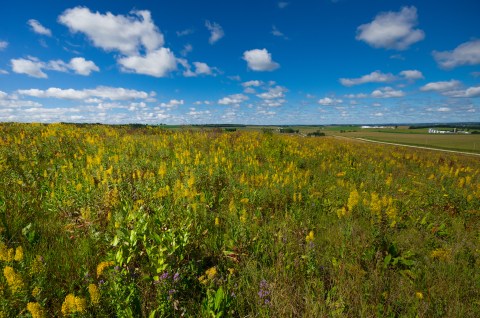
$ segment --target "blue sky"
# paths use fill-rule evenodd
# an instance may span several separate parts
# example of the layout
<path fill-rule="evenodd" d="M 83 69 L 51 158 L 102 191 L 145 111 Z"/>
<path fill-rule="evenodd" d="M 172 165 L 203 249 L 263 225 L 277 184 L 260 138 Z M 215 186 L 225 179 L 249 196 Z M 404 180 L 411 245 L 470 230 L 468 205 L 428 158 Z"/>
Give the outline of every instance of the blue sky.
<path fill-rule="evenodd" d="M 7 1 L 2 7 L 0 23 L 0 121 L 39 122 L 80 122 L 170 124 L 232 123 L 249 124 L 359 124 L 480 121 L 480 4 L 477 0 L 407 1 L 388 0 L 196 1 L 146 1 L 56 1 Z"/>

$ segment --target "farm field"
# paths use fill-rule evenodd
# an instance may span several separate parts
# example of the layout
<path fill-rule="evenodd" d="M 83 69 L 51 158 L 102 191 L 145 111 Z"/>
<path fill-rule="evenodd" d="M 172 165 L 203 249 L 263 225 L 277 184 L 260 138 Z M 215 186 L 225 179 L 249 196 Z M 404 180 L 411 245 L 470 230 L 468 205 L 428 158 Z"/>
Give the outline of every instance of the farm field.
<path fill-rule="evenodd" d="M 434 134 L 404 133 L 365 131 L 356 131 L 358 132 L 336 133 L 327 133 L 332 135 L 355 138 L 363 138 L 378 141 L 388 142 L 411 145 L 424 146 L 436 148 L 480 153 L 480 135 L 476 134 L 465 135 L 459 134 L 446 135 L 440 134 Z"/>
<path fill-rule="evenodd" d="M 299 136 L 248 131 L 224 132 L 213 130 L 173 130 L 154 128 L 24 124 L 0 124 L 0 317 L 393 317 L 480 317 L 480 161 L 476 157 L 328 138 L 306 138 Z"/>

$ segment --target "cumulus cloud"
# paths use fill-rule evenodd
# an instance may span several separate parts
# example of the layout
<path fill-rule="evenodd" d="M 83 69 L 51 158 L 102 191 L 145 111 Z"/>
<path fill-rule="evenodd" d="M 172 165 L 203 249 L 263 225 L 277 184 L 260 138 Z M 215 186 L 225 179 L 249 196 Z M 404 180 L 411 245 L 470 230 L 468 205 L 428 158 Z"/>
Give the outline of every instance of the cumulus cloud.
<path fill-rule="evenodd" d="M 406 79 L 412 81 L 422 79 L 424 78 L 423 73 L 417 70 L 405 70 L 401 72 L 400 71 L 400 75 Z"/>
<path fill-rule="evenodd" d="M 451 90 L 456 89 L 461 86 L 461 82 L 457 80 L 449 80 L 451 81 L 446 81 L 432 82 L 425 85 L 420 88 L 421 91 L 431 91 L 442 92 Z"/>
<path fill-rule="evenodd" d="M 398 12 L 383 12 L 377 15 L 373 21 L 369 23 L 361 25 L 357 28 L 357 32 L 356 39 L 363 41 L 376 48 L 380 48 L 400 50 L 404 50 L 413 44 L 424 39 L 425 34 L 421 29 L 414 29 L 418 23 L 417 10 L 414 6 L 410 7 L 404 7 Z"/>
<path fill-rule="evenodd" d="M 399 90 L 394 90 L 393 88 L 389 87 L 383 87 L 385 88 L 378 89 L 373 91 L 371 95 L 372 97 L 377 98 L 397 98 L 405 96 L 405 94 L 403 91 Z"/>
<path fill-rule="evenodd" d="M 264 84 L 262 83 L 264 82 L 257 80 L 250 80 L 252 81 L 243 82 L 241 85 L 246 88 L 247 87 L 258 87 Z"/>
<path fill-rule="evenodd" d="M 145 92 L 131 89 L 120 88 L 104 86 L 99 86 L 94 89 L 85 89 L 81 90 L 71 89 L 64 89 L 52 87 L 45 90 L 38 89 L 18 90 L 18 94 L 38 98 L 51 98 L 73 100 L 86 100 L 90 98 L 96 98 L 114 100 L 148 99 L 152 95 Z"/>
<path fill-rule="evenodd" d="M 211 22 L 207 20 L 205 23 L 206 28 L 210 31 L 209 43 L 212 44 L 216 43 L 219 40 L 224 37 L 224 32 L 222 27 L 217 23 L 216 22 L 212 23 Z"/>
<path fill-rule="evenodd" d="M 248 68 L 254 71 L 272 71 L 279 68 L 279 64 L 273 61 L 270 53 L 265 49 L 254 49 L 252 50 L 248 50 L 243 53 L 243 59 L 247 62 Z"/>
<path fill-rule="evenodd" d="M 51 30 L 45 27 L 38 21 L 34 19 L 29 19 L 31 20 L 28 20 L 27 24 L 31 27 L 32 31 L 38 34 L 48 36 L 52 36 L 52 34 Z"/>
<path fill-rule="evenodd" d="M 248 96 L 241 94 L 234 94 L 227 96 L 220 99 L 217 103 L 221 105 L 232 105 L 237 106 L 241 104 L 243 102 L 249 99 Z"/>
<path fill-rule="evenodd" d="M 92 12 L 88 8 L 79 6 L 74 8 L 68 9 L 59 16 L 58 21 L 68 27 L 71 31 L 75 33 L 79 32 L 84 34 L 91 40 L 94 45 L 107 51 L 117 50 L 126 55 L 136 55 L 142 47 L 149 53 L 164 45 L 164 36 L 155 25 L 151 17 L 150 11 L 146 10 L 130 12 L 130 15 L 115 15 L 109 12 L 102 14 L 98 12 Z"/>
<path fill-rule="evenodd" d="M 0 51 L 3 50 L 8 47 L 8 42 L 4 41 L 0 41 Z"/>
<path fill-rule="evenodd" d="M 184 57 L 188 55 L 188 53 L 192 52 L 193 50 L 193 46 L 190 44 L 185 44 L 183 50 L 179 53 Z"/>
<path fill-rule="evenodd" d="M 339 104 L 343 102 L 341 99 L 338 99 L 326 97 L 319 100 L 318 101 L 319 104 L 324 106 L 328 106 L 335 105 Z"/>
<path fill-rule="evenodd" d="M 18 59 L 12 59 L 11 62 L 13 72 L 20 74 L 25 74 L 32 77 L 39 78 L 48 78 L 47 74 L 42 71 L 45 66 L 45 64 L 41 62 L 36 59 L 30 58 L 32 59 L 25 59 L 22 58 Z"/>
<path fill-rule="evenodd" d="M 356 94 L 347 94 L 343 97 L 352 99 L 355 98 L 367 98 L 368 96 L 368 95 L 363 93 L 360 93 Z"/>
<path fill-rule="evenodd" d="M 395 81 L 397 78 L 393 75 L 390 73 L 386 73 L 386 74 L 379 71 L 375 71 L 371 73 L 363 76 L 359 78 L 342 78 L 340 79 L 340 83 L 345 86 L 351 86 L 363 84 L 368 83 L 383 83 Z"/>
<path fill-rule="evenodd" d="M 28 57 L 28 59 L 11 59 L 12 69 L 15 73 L 30 75 L 28 76 L 39 78 L 48 78 L 47 74 L 42 71 L 45 70 L 50 70 L 62 72 L 67 72 L 70 70 L 79 75 L 88 76 L 94 71 L 100 71 L 93 61 L 89 61 L 82 57 L 73 58 L 67 63 L 61 60 L 52 60 L 46 63 L 41 61 L 34 57 Z"/>
<path fill-rule="evenodd" d="M 181 100 L 172 99 L 169 101 L 165 103 L 163 101 L 159 106 L 163 108 L 174 108 L 184 104 L 184 100 L 183 99 Z"/>
<path fill-rule="evenodd" d="M 471 98 L 480 97 L 480 86 L 476 86 L 474 87 L 470 87 L 466 89 L 462 90 L 458 90 L 448 91 L 444 93 L 446 95 L 452 97 L 460 97 Z"/>
<path fill-rule="evenodd" d="M 162 48 L 148 53 L 144 56 L 136 56 L 138 55 L 122 57 L 118 59 L 118 62 L 121 66 L 123 71 L 153 76 L 156 77 L 164 77 L 168 75 L 168 73 L 177 69 L 177 60 L 172 52 L 167 48 Z"/>
<path fill-rule="evenodd" d="M 480 64 L 480 40 L 474 40 L 467 42 L 463 43 L 451 51 L 442 51 L 444 52 L 433 51 L 433 55 L 436 61 L 441 68 L 449 69 L 464 65 L 473 65 Z"/>
<path fill-rule="evenodd" d="M 69 68 L 73 70 L 76 74 L 78 74 L 86 76 L 90 75 L 91 72 L 95 71 L 99 71 L 99 68 L 95 64 L 93 61 L 88 61 L 86 60 L 82 57 L 71 58 L 69 65 Z"/>
<path fill-rule="evenodd" d="M 273 99 L 284 98 L 285 96 L 285 92 L 289 91 L 287 89 L 287 88 L 277 85 L 278 86 L 267 88 L 269 89 L 265 92 L 257 95 L 257 97 L 258 97 L 262 99 Z"/>
<path fill-rule="evenodd" d="M 208 64 L 201 62 L 193 62 L 194 69 L 192 72 L 192 68 L 191 66 L 186 59 L 177 59 L 178 63 L 180 63 L 185 69 L 184 73 L 182 74 L 186 77 L 194 77 L 202 75 L 214 75 L 214 72 L 213 72 L 215 68 L 210 67 Z"/>

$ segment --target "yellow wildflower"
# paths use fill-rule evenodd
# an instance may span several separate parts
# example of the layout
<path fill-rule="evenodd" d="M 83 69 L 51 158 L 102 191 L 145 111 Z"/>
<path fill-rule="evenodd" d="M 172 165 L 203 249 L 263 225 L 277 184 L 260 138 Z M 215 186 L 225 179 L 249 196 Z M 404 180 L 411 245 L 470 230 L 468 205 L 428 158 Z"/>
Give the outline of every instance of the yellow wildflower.
<path fill-rule="evenodd" d="M 93 284 L 91 284 L 88 286 L 88 290 L 90 297 L 90 299 L 93 305 L 98 305 L 100 301 L 100 293 L 98 288 L 97 285 Z"/>
<path fill-rule="evenodd" d="M 32 317 L 33 318 L 41 318 L 45 317 L 45 312 L 41 305 L 37 302 L 29 302 L 27 305 L 27 309 L 30 313 Z"/>
<path fill-rule="evenodd" d="M 23 289 L 24 287 L 24 283 L 20 275 L 17 273 L 15 271 L 12 267 L 8 266 L 4 268 L 4 275 L 7 281 L 7 283 L 11 289 L 13 293 L 15 293 Z"/>
<path fill-rule="evenodd" d="M 248 198 L 242 198 L 240 201 L 241 203 L 246 204 L 250 201 L 249 200 Z"/>
<path fill-rule="evenodd" d="M 451 250 L 444 248 L 439 248 L 434 250 L 433 250 L 430 255 L 431 258 L 445 261 L 449 260 L 451 257 Z"/>
<path fill-rule="evenodd" d="M 215 226 L 219 226 L 220 224 L 220 220 L 217 216 L 215 219 Z"/>
<path fill-rule="evenodd" d="M 217 270 L 215 266 L 213 267 L 212 267 L 207 270 L 206 270 L 205 274 L 206 274 L 208 279 L 210 280 L 214 278 L 216 276 L 217 272 Z"/>
<path fill-rule="evenodd" d="M 13 260 L 14 256 L 14 252 L 13 248 L 9 249 L 7 247 L 3 242 L 0 242 L 0 260 L 3 261 L 9 262 Z"/>
<path fill-rule="evenodd" d="M 24 249 L 20 246 L 16 248 L 15 253 L 14 260 L 19 262 L 22 261 L 24 256 L 23 250 Z"/>
<path fill-rule="evenodd" d="M 65 298 L 65 299 L 62 305 L 61 311 L 64 316 L 75 313 L 80 312 L 80 313 L 85 311 L 86 309 L 86 302 L 85 298 L 80 297 L 76 296 L 73 294 L 68 294 Z"/>
<path fill-rule="evenodd" d="M 36 298 L 37 297 L 40 295 L 41 289 L 39 287 L 35 287 L 32 291 L 32 296 Z"/>
<path fill-rule="evenodd" d="M 36 256 L 31 265 L 31 266 L 30 270 L 31 274 L 38 274 L 42 272 L 45 268 L 44 262 L 43 261 L 43 257 L 40 255 L 36 255 Z"/>
<path fill-rule="evenodd" d="M 103 272 L 106 268 L 114 265 L 114 262 L 112 261 L 108 261 L 106 262 L 100 262 L 97 266 L 97 277 L 99 277 L 101 276 Z"/>
<path fill-rule="evenodd" d="M 349 211 L 352 211 L 355 206 L 358 205 L 360 197 L 358 191 L 355 189 L 351 191 L 349 196 L 347 206 Z"/>
<path fill-rule="evenodd" d="M 416 292 L 415 294 L 416 298 L 421 299 L 419 300 L 423 299 L 423 293 L 421 292 Z"/>
<path fill-rule="evenodd" d="M 312 231 L 310 231 L 308 235 L 306 237 L 306 242 L 309 243 L 313 241 L 314 239 L 314 232 Z"/>

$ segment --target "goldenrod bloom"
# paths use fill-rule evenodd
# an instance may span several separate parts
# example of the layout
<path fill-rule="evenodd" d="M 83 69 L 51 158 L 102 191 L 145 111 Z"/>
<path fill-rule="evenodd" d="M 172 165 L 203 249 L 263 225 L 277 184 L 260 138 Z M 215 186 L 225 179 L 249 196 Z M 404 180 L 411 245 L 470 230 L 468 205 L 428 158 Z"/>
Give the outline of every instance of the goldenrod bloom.
<path fill-rule="evenodd" d="M 43 308 L 39 303 L 35 302 L 29 302 L 27 305 L 27 309 L 30 313 L 32 317 L 33 318 L 41 318 L 45 317 L 45 312 Z"/>
<path fill-rule="evenodd" d="M 64 316 L 75 313 L 80 312 L 80 313 L 85 311 L 86 309 L 86 302 L 85 298 L 80 297 L 76 296 L 73 294 L 68 294 L 65 298 L 65 299 L 62 305 L 61 311 Z"/>
<path fill-rule="evenodd" d="M 15 253 L 14 260 L 19 262 L 22 261 L 24 256 L 23 250 L 24 249 L 20 246 L 16 248 Z"/>
<path fill-rule="evenodd" d="M 100 262 L 97 266 L 97 277 L 99 277 L 101 276 L 103 272 L 106 268 L 114 265 L 114 262 L 112 261 L 108 261 L 106 262 Z"/>
<path fill-rule="evenodd" d="M 88 290 L 92 304 L 97 305 L 99 304 L 100 300 L 100 293 L 98 288 L 97 285 L 93 284 L 91 284 L 88 286 Z"/>
<path fill-rule="evenodd" d="M 7 281 L 8 286 L 10 287 L 13 293 L 20 291 L 24 288 L 24 283 L 20 275 L 17 273 L 15 271 L 12 267 L 8 266 L 4 268 L 4 275 Z"/>

